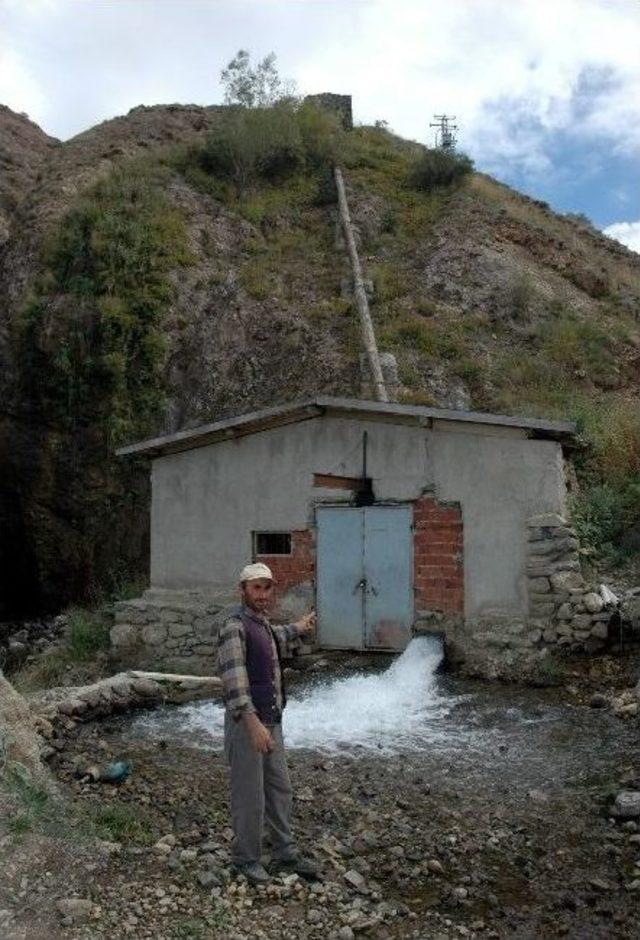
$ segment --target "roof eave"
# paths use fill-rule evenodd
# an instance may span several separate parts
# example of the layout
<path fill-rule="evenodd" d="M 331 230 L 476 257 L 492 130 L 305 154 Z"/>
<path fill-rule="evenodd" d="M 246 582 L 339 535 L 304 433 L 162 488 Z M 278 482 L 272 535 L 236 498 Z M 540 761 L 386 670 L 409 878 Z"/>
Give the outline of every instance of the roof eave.
<path fill-rule="evenodd" d="M 377 416 L 386 415 L 420 423 L 426 427 L 431 427 L 434 420 L 449 421 L 463 425 L 468 423 L 522 429 L 532 438 L 556 440 L 565 444 L 571 443 L 576 431 L 576 424 L 569 422 L 507 416 L 481 412 L 472 412 L 352 399 L 320 396 L 315 399 L 275 406 L 240 416 L 233 417 L 209 424 L 138 442 L 115 450 L 118 456 L 143 456 L 152 458 L 205 446 L 223 440 L 230 440 L 289 424 L 311 419 L 327 413 L 336 415 Z"/>

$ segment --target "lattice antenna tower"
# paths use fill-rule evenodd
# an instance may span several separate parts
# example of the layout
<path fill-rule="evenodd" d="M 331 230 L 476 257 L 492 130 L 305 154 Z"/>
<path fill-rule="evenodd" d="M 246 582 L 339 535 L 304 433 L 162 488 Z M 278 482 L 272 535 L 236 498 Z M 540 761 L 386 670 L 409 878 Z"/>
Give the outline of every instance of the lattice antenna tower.
<path fill-rule="evenodd" d="M 456 136 L 455 132 L 458 130 L 458 126 L 452 123 L 456 118 L 451 115 L 442 114 L 440 115 L 433 115 L 435 121 L 429 125 L 432 128 L 436 128 L 435 137 L 435 145 L 439 148 L 448 151 L 454 151 L 456 143 Z"/>

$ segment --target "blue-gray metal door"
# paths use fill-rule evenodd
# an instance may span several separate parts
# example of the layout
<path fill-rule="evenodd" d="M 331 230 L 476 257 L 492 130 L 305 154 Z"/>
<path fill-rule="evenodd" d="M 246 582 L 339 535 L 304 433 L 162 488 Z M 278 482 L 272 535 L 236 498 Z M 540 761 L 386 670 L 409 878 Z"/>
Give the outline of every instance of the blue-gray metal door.
<path fill-rule="evenodd" d="M 412 525 L 412 507 L 383 506 L 364 508 L 364 544 L 365 646 L 369 648 L 403 650 L 409 642 L 413 618 L 413 594 L 412 571 L 413 564 Z"/>
<path fill-rule="evenodd" d="M 342 508 L 324 508 L 317 511 L 317 596 L 318 632 L 320 644 L 325 647 L 362 649 L 364 644 L 364 598 L 360 586 L 363 576 L 364 517 L 362 509 Z"/>
<path fill-rule="evenodd" d="M 409 641 L 413 617 L 411 507 L 380 506 L 359 508 L 319 508 L 317 514 L 317 603 L 320 644 L 324 647 L 361 649 L 365 648 L 403 649 Z"/>

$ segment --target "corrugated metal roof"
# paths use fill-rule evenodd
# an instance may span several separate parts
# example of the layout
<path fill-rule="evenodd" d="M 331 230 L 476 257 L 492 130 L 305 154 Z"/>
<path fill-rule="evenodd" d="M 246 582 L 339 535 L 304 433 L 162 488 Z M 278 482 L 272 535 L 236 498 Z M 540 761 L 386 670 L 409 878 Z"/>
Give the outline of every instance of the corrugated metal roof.
<path fill-rule="evenodd" d="M 381 419 L 395 423 L 417 424 L 426 427 L 433 426 L 433 421 L 441 421 L 522 429 L 531 437 L 552 439 L 568 442 L 576 432 L 576 425 L 572 422 L 509 416 L 480 412 L 454 410 L 345 398 L 336 398 L 321 396 L 314 399 L 280 405 L 131 444 L 115 451 L 119 456 L 132 455 L 144 455 L 154 457 L 187 450 L 285 425 L 319 417 L 326 414 L 349 416 L 362 419 Z"/>

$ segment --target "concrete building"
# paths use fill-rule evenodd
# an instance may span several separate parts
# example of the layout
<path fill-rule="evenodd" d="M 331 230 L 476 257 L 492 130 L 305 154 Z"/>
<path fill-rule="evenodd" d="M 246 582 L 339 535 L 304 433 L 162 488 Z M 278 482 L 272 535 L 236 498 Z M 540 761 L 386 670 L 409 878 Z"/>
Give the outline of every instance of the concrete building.
<path fill-rule="evenodd" d="M 581 589 L 576 539 L 567 524 L 563 448 L 575 431 L 571 423 L 346 399 L 322 398 L 280 406 L 121 448 L 119 455 L 147 455 L 152 461 L 150 590 L 140 600 L 120 605 L 112 640 L 121 653 L 146 664 L 161 660 L 201 668 L 214 653 L 215 616 L 234 598 L 238 571 L 249 559 L 266 561 L 276 574 L 278 611 L 285 619 L 316 605 L 321 647 L 359 649 L 403 649 L 415 630 L 443 632 L 454 655 L 484 657 L 489 649 L 520 651 L 540 647 L 561 604 Z M 558 634 L 547 633 L 547 642 L 559 642 Z"/>

